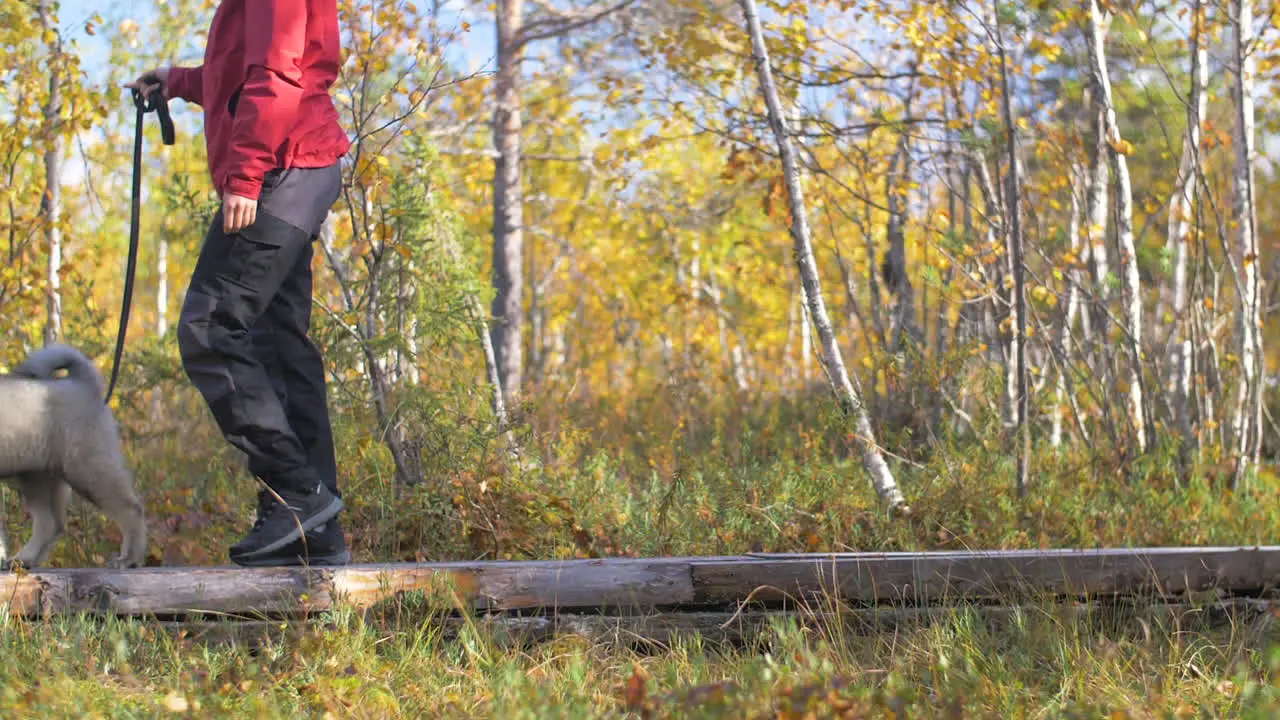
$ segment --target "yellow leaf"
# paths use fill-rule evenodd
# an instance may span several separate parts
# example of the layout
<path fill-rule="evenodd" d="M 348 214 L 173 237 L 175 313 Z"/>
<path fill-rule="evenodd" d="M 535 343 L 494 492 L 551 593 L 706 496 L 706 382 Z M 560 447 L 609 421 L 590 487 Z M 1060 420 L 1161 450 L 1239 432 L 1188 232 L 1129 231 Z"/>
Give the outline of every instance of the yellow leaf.
<path fill-rule="evenodd" d="M 1118 154 L 1128 156 L 1132 154 L 1134 149 L 1132 144 L 1128 140 L 1118 139 L 1119 140 L 1109 141 L 1110 147 Z"/>
<path fill-rule="evenodd" d="M 188 711 L 190 705 L 186 698 L 178 694 L 174 691 L 170 691 L 163 700 L 164 707 L 171 712 L 176 713 L 184 713 Z"/>

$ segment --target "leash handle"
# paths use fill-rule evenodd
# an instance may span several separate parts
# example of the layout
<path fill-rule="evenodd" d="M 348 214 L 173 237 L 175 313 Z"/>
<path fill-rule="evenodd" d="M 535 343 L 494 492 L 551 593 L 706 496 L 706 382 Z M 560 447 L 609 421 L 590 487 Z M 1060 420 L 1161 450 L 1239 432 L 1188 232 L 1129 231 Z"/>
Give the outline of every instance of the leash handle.
<path fill-rule="evenodd" d="M 108 404 L 118 381 L 131 306 L 139 245 L 143 129 L 145 114 L 156 111 L 160 123 L 163 143 L 167 145 L 174 145 L 176 138 L 175 128 L 162 90 L 158 87 L 145 97 L 137 88 L 131 88 L 132 97 L 137 112 L 133 153 L 130 232 L 128 257 L 119 326 L 111 375 L 104 399 L 104 404 Z M 144 78 L 158 83 L 158 78 L 152 75 Z"/>
<path fill-rule="evenodd" d="M 167 102 L 162 89 L 158 88 L 154 90 L 145 98 L 137 88 L 131 88 L 132 97 L 140 116 L 153 111 L 157 113 L 161 128 L 163 144 L 168 145 L 173 145 L 176 139 L 175 128 L 168 107 Z M 159 83 L 159 79 L 155 75 L 149 74 L 142 79 Z"/>

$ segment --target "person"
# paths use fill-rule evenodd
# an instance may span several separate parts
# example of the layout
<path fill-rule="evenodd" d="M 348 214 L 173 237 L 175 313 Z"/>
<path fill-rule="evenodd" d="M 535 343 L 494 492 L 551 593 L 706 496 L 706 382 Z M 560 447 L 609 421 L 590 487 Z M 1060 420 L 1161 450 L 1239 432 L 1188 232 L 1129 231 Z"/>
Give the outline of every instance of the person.
<path fill-rule="evenodd" d="M 126 85 L 149 95 L 154 90 L 202 107 L 210 176 L 221 200 L 192 273 L 176 330 L 184 372 L 203 397 L 224 438 L 247 455 L 249 470 L 261 482 L 256 519 L 248 534 L 230 548 L 230 559 L 241 566 L 346 564 L 350 557 L 337 515 L 345 507 L 340 493 L 321 352 L 310 337 L 313 246 L 342 186 L 340 162 L 351 146 L 329 92 L 342 63 L 336 0 L 221 0 L 212 20 L 201 66 L 156 68 Z"/>

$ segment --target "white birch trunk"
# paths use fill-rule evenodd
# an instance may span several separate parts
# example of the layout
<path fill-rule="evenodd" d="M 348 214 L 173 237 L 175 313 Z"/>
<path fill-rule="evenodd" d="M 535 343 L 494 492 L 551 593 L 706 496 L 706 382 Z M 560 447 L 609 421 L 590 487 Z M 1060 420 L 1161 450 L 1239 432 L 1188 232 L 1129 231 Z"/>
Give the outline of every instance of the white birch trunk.
<path fill-rule="evenodd" d="M 417 360 L 419 356 L 419 348 L 417 339 L 418 325 L 418 321 L 415 317 L 409 320 L 407 332 L 407 342 L 409 361 L 409 383 L 414 386 L 421 384 L 421 374 L 420 367 Z"/>
<path fill-rule="evenodd" d="M 797 299 L 799 304 L 800 324 L 800 342 L 801 346 L 800 355 L 799 385 L 802 391 L 806 389 L 811 377 L 812 353 L 812 334 L 807 303 L 803 296 L 803 284 L 800 295 Z M 799 126 L 801 117 L 799 93 L 792 102 L 789 118 L 793 124 Z M 797 182 L 803 192 L 807 184 L 803 167 L 797 167 Z M 795 142 L 803 147 L 804 139 L 796 139 Z"/>
<path fill-rule="evenodd" d="M 491 405 L 499 431 L 506 437 L 507 443 L 506 451 L 509 459 L 519 461 L 522 455 L 520 446 L 511 427 L 502 389 L 500 374 L 483 307 L 478 298 L 468 293 L 466 300 L 468 309 L 477 325 L 477 331 L 481 340 L 484 355 L 487 381 L 490 387 L 491 397 Z"/>
<path fill-rule="evenodd" d="M 1097 0 L 1089 0 L 1089 48 L 1095 87 L 1100 96 L 1096 98 L 1104 118 L 1105 136 L 1117 182 L 1117 229 L 1122 277 L 1125 331 L 1131 356 L 1128 381 L 1130 413 L 1139 451 L 1145 451 L 1147 444 L 1147 429 L 1142 388 L 1142 298 L 1133 227 L 1132 195 L 1126 157 L 1114 107 L 1105 51 L 1105 37 L 1110 24 L 1110 14 L 1102 10 Z"/>
<path fill-rule="evenodd" d="M 1100 108 L 1096 113 L 1095 130 L 1098 138 L 1090 174 L 1087 204 L 1087 230 L 1088 236 L 1086 261 L 1092 275 L 1094 297 L 1091 309 L 1090 330 L 1096 330 L 1101 343 L 1106 343 L 1106 314 L 1098 305 L 1105 306 L 1110 297 L 1109 272 L 1110 274 L 1109 253 L 1106 242 L 1108 221 L 1110 170 L 1108 159 L 1107 136 L 1105 114 Z M 1105 367 L 1107 363 L 1099 363 L 1099 367 Z"/>
<path fill-rule="evenodd" d="M 1025 497 L 1028 489 L 1030 460 L 1029 403 L 1025 293 L 1025 269 L 1021 223 L 1020 163 L 1017 148 L 1016 124 L 1014 116 L 1004 39 L 997 14 L 997 41 L 1001 63 L 1002 107 L 1006 131 L 1007 153 L 1010 167 L 1008 179 L 1009 243 L 1009 257 L 1012 264 L 1013 291 L 1011 335 L 1013 339 L 1011 360 L 1016 369 L 1016 432 L 1019 440 L 1017 450 L 1017 493 L 1019 498 Z"/>
<path fill-rule="evenodd" d="M 1237 483 L 1260 458 L 1261 417 L 1260 367 L 1263 359 L 1261 338 L 1259 256 L 1253 163 L 1256 155 L 1254 83 L 1257 71 L 1252 0 L 1232 0 L 1232 11 L 1236 28 L 1233 64 L 1237 69 L 1235 81 L 1235 106 L 1234 219 L 1236 223 L 1239 260 L 1241 302 L 1239 316 L 1240 358 L 1242 374 L 1232 425 L 1232 434 L 1238 458 L 1236 477 Z"/>
<path fill-rule="evenodd" d="M 1168 233 L 1174 256 L 1172 304 L 1173 340 L 1169 355 L 1171 361 L 1168 381 L 1173 419 L 1178 426 L 1186 447 L 1193 443 L 1190 406 L 1193 353 L 1190 331 L 1191 319 L 1187 311 L 1190 238 L 1194 208 L 1198 202 L 1198 181 L 1201 165 L 1200 153 L 1201 125 L 1207 111 L 1208 58 L 1205 37 L 1205 11 L 1201 0 L 1195 0 L 1193 8 L 1192 52 L 1192 84 L 1188 107 L 1187 125 L 1177 187 L 1171 200 Z"/>
<path fill-rule="evenodd" d="M 1219 271 L 1211 268 L 1212 281 L 1210 298 L 1212 302 L 1212 308 L 1207 308 L 1203 303 L 1196 303 L 1204 346 L 1200 349 L 1202 357 L 1200 365 L 1205 387 L 1203 395 L 1204 411 L 1200 417 L 1203 430 L 1205 443 L 1224 445 L 1223 438 L 1226 418 L 1221 415 L 1227 409 L 1219 408 L 1218 395 L 1222 388 L 1221 355 L 1217 338 L 1221 303 L 1222 281 Z M 1210 260 L 1206 258 L 1202 261 L 1208 266 Z"/>
<path fill-rule="evenodd" d="M 803 193 L 799 181 L 797 164 L 769 62 L 769 58 L 754 0 L 740 0 L 753 48 L 753 58 L 768 111 L 768 116 L 782 161 L 790 202 L 795 258 L 805 291 L 805 296 L 823 351 L 823 361 L 835 392 L 844 410 L 855 422 L 854 440 L 862 454 L 863 466 L 870 476 L 878 496 L 893 510 L 910 511 L 876 442 L 869 418 L 856 382 L 847 371 L 824 303 L 817 266 L 814 258 Z"/>
<path fill-rule="evenodd" d="M 996 247 L 1000 240 L 1008 236 L 1005 217 L 1007 213 L 995 190 L 990 171 L 982 157 L 976 153 L 971 156 L 971 165 L 976 171 L 977 184 L 983 199 L 987 220 L 984 231 L 984 237 L 988 247 Z M 989 273 L 980 262 L 976 267 L 982 278 L 984 284 L 993 289 L 983 307 L 983 333 L 988 341 L 988 356 L 1005 364 L 1006 380 L 1014 371 L 1010 369 L 1014 357 L 1012 353 L 1006 356 L 999 338 L 999 331 L 996 321 L 1000 308 L 999 289 L 995 287 L 1002 279 Z M 1012 422 L 1014 414 L 1013 406 L 1015 390 L 1006 382 L 1006 413 Z M 1014 345 L 1010 345 L 1010 349 L 1016 349 Z"/>
<path fill-rule="evenodd" d="M 1051 433 L 1051 446 L 1058 449 L 1062 444 L 1063 419 L 1068 407 L 1064 400 L 1067 392 L 1066 377 L 1072 364 L 1073 331 L 1080 304 L 1079 286 L 1081 281 L 1080 272 L 1076 267 L 1067 272 L 1068 284 L 1066 304 L 1059 340 L 1062 355 L 1055 392 L 1055 410 Z M 1072 254 L 1078 257 L 1081 250 L 1081 219 L 1083 211 L 1081 193 L 1087 186 L 1082 177 L 1083 169 L 1072 166 L 1071 175 L 1071 204 L 1069 224 L 1069 234 Z"/>
<path fill-rule="evenodd" d="M 900 357 L 905 367 L 908 362 L 904 349 L 908 339 L 915 341 L 919 335 L 915 320 L 914 301 L 914 290 L 907 270 L 905 232 L 906 228 L 906 189 L 910 180 L 910 147 L 905 133 L 899 140 L 897 152 L 890 163 L 886 193 L 886 203 L 888 211 L 887 239 L 889 246 L 883 265 L 882 275 L 888 288 L 893 295 L 890 318 L 889 351 Z"/>
<path fill-rule="evenodd" d="M 48 135 L 48 143 L 43 158 L 45 174 L 44 218 L 46 239 L 48 246 L 47 275 L 47 312 L 44 340 L 46 345 L 59 341 L 63 334 L 63 321 L 61 287 L 61 271 L 63 256 L 61 225 L 62 207 L 61 174 L 63 159 L 63 141 L 60 115 L 62 111 L 62 93 L 60 72 L 61 39 L 52 16 L 53 3 L 45 0 L 40 3 L 38 12 L 41 26 L 54 32 L 54 38 L 49 47 L 49 96 L 44 111 L 45 131 Z"/>
<path fill-rule="evenodd" d="M 46 345 L 59 341 L 63 334 L 63 319 L 61 289 L 61 272 L 63 256 L 62 234 L 61 229 L 62 201 L 61 184 L 62 148 L 63 140 L 59 134 L 50 139 L 50 147 L 44 156 L 46 188 L 45 204 L 46 236 L 48 244 L 47 282 L 47 318 L 44 338 Z"/>
<path fill-rule="evenodd" d="M 731 358 L 733 378 L 738 389 L 742 391 L 746 391 L 750 389 L 749 381 L 747 376 L 745 359 L 742 345 L 736 342 L 732 345 L 731 352 Z"/>

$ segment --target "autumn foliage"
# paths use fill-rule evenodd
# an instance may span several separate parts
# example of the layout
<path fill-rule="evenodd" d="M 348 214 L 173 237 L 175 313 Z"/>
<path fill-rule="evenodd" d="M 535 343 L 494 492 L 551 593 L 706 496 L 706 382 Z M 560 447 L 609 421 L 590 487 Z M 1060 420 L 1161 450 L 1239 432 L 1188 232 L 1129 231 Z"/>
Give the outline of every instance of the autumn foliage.
<path fill-rule="evenodd" d="M 349 543 L 357 561 L 517 559 L 769 552 L 1274 543 L 1280 522 L 1277 503 L 1278 244 L 1271 89 L 1280 71 L 1280 12 L 1247 0 L 1049 3 L 635 0 L 451 2 L 339 0 L 347 57 L 334 96 L 354 145 L 344 164 L 345 188 L 317 242 L 314 334 L 327 359 Z M 962 610 L 941 625 L 866 639 L 779 622 L 755 648 L 712 649 L 695 640 L 633 655 L 567 640 L 524 655 L 473 627 L 446 643 L 410 607 L 394 617 L 334 617 L 330 628 L 259 652 L 205 652 L 139 624 L 5 626 L 0 702 L 6 713 L 219 712 L 250 716 L 592 716 L 622 712 L 634 717 L 1189 716 L 1198 709 L 1236 717 L 1274 705 L 1280 659 L 1270 615 L 1225 633 L 1175 622 L 1129 631 L 1035 612 L 998 631 Z M 214 0 L 156 0 L 109 11 L 78 2 L 0 0 L 0 367 L 55 337 L 83 348 L 108 373 L 123 285 L 134 109 L 121 84 L 159 63 L 197 63 Z M 172 323 L 217 199 L 210 189 L 197 109 L 173 102 L 179 143 L 163 148 L 154 115 L 146 118 L 142 255 L 121 383 L 113 400 L 153 528 L 149 564 L 218 565 L 250 521 L 253 483 L 180 369 Z M 97 566 L 118 542 L 100 514 L 78 502 L 53 565 Z M 848 381 L 835 375 L 800 274 L 805 247 Z M 866 471 L 868 451 L 881 458 L 912 513 L 890 513 Z M 14 493 L 2 495 L 10 536 L 27 527 Z"/>
<path fill-rule="evenodd" d="M 791 203 L 739 6 L 698 2 L 542 4 L 521 9 L 499 2 L 519 64 L 509 81 L 506 123 L 495 125 L 495 76 L 482 66 L 495 19 L 486 9 L 364 0 L 340 3 L 348 58 L 335 96 L 355 144 L 345 166 L 347 186 L 318 242 L 315 335 L 326 351 L 355 552 L 362 559 L 553 556 L 925 547 L 1225 542 L 1265 540 L 1277 519 L 1266 503 L 1276 439 L 1268 403 L 1255 423 L 1251 403 L 1271 392 L 1272 208 L 1256 202 L 1256 255 L 1242 256 L 1231 7 L 1188 2 L 1175 8 L 1099 5 L 1094 9 L 1040 4 L 759 2 L 764 38 L 797 160 L 821 290 L 845 364 L 860 388 L 878 447 L 916 515 L 901 521 L 885 516 L 854 453 L 854 427 L 831 393 L 793 255 Z M 11 362 L 52 334 L 85 348 L 108 370 L 121 290 L 133 108 L 120 83 L 159 61 L 198 58 L 200 36 L 213 3 L 184 0 L 131 9 L 131 17 L 83 17 L 8 0 L 0 17 L 2 224 L 9 259 L 0 276 L 5 361 Z M 224 539 L 244 525 L 251 485 L 180 372 L 171 322 L 216 199 L 208 186 L 197 112 L 175 101 L 180 143 L 165 149 L 148 117 L 142 267 L 117 408 L 157 529 L 153 563 L 221 563 Z M 520 204 L 519 323 L 494 304 L 495 212 Z M 1195 180 L 1171 219 L 1170 202 L 1180 187 L 1194 42 L 1217 64 L 1204 91 Z M 1261 352 L 1241 340 L 1245 269 L 1260 265 Z M 1250 54 L 1259 85 L 1275 74 L 1275 27 L 1259 8 Z M 1010 235 L 1014 212 L 1021 224 L 1026 317 L 1017 323 Z M 1018 425 L 1029 429 L 1028 497 L 1014 497 Z M 1027 359 L 1027 418 L 1018 418 L 1013 352 L 1021 335 Z M 1170 351 L 1183 337 L 1193 349 L 1184 403 Z M 521 182 L 495 206 L 495 171 L 518 158 Z M 87 535 L 55 560 L 94 563 L 103 546 Z M 1274 181 L 1268 163 L 1252 158 L 1252 197 L 1266 198 Z M 1260 102 L 1249 119 L 1260 153 L 1273 118 Z M 1020 183 L 1012 195 L 1006 126 L 1012 116 Z M 519 388 L 512 384 L 509 326 L 519 333 Z M 1180 314 L 1172 312 L 1175 275 L 1186 280 Z M 50 177 L 61 190 L 55 214 L 46 198 Z M 1151 506 L 1180 508 L 1131 523 Z M 84 510 L 76 522 L 98 530 L 100 521 Z M 1186 219 L 1185 252 L 1172 232 Z"/>

